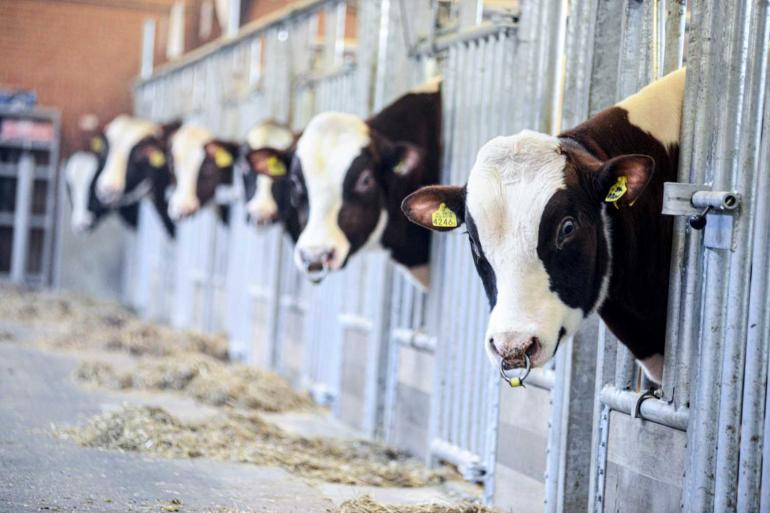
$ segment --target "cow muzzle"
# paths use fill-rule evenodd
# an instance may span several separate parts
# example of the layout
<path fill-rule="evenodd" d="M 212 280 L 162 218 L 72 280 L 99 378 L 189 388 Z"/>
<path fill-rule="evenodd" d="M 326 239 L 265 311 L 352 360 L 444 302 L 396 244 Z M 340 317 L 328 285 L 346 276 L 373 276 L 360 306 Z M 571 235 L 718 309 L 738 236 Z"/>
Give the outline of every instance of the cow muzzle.
<path fill-rule="evenodd" d="M 84 217 L 73 218 L 71 222 L 72 231 L 77 235 L 83 235 L 91 232 L 94 227 L 94 220 L 92 216 L 82 216 Z"/>
<path fill-rule="evenodd" d="M 278 214 L 276 210 L 257 207 L 249 207 L 247 213 L 247 221 L 255 224 L 260 227 L 271 225 L 278 221 Z"/>
<path fill-rule="evenodd" d="M 542 344 L 537 336 L 530 334 L 515 332 L 503 332 L 490 334 L 487 341 L 488 348 L 488 352 L 495 365 L 507 370 L 519 368 L 524 368 L 527 364 L 527 358 L 531 362 L 532 366 L 536 366 L 541 363 L 542 355 Z"/>
<path fill-rule="evenodd" d="M 168 210 L 169 217 L 173 220 L 177 221 L 189 217 L 199 210 L 200 205 L 196 197 L 188 198 L 180 198 L 177 196 L 172 196 Z"/>
<path fill-rule="evenodd" d="M 335 253 L 335 249 L 330 247 L 297 247 L 296 254 L 297 263 L 304 274 L 314 283 L 320 283 L 330 272 L 334 270 Z"/>
<path fill-rule="evenodd" d="M 96 189 L 96 194 L 98 199 L 103 203 L 111 206 L 117 204 L 123 196 L 124 191 L 123 187 L 117 185 L 108 183 L 98 183 Z"/>

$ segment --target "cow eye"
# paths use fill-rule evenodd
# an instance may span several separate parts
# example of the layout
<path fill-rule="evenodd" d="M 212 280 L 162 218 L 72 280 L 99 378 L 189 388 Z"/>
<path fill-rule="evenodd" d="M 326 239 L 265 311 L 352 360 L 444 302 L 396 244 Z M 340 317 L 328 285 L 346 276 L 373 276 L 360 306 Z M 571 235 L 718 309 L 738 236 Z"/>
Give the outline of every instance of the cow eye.
<path fill-rule="evenodd" d="M 359 176 L 356 182 L 354 189 L 357 194 L 366 193 L 372 190 L 375 185 L 374 177 L 372 171 L 366 168 Z"/>
<path fill-rule="evenodd" d="M 572 237 L 573 237 L 577 229 L 575 221 L 572 217 L 567 217 L 562 220 L 560 225 L 557 240 L 557 244 L 560 248 L 561 245 Z"/>

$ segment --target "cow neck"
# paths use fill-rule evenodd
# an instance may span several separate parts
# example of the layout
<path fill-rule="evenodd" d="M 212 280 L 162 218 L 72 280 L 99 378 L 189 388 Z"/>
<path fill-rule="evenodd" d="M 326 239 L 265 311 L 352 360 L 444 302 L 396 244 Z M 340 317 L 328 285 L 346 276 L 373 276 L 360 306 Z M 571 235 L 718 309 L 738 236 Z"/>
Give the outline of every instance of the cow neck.
<path fill-rule="evenodd" d="M 383 247 L 390 251 L 392 259 L 408 268 L 425 265 L 429 262 L 430 240 L 430 232 L 408 221 L 401 210 L 401 203 L 406 196 L 425 185 L 431 185 L 438 182 L 441 153 L 441 130 L 442 116 L 440 91 L 429 93 L 408 93 L 367 121 L 368 126 L 393 142 L 407 142 L 421 149 L 423 159 L 420 165 L 406 176 L 400 176 L 393 173 L 386 177 L 387 196 L 385 200 L 388 219 L 381 241 Z"/>
<path fill-rule="evenodd" d="M 560 136 L 576 142 L 600 161 L 627 154 L 643 154 L 651 156 L 655 163 L 655 172 L 647 188 L 633 206 L 617 209 L 608 204 L 604 206 L 608 224 L 611 252 L 611 272 L 607 298 L 599 309 L 600 315 L 615 335 L 622 339 L 637 358 L 644 358 L 664 351 L 672 229 L 672 217 L 661 215 L 664 181 L 676 181 L 679 145 L 671 145 L 667 148 L 656 139 L 629 122 L 627 112 L 619 107 L 613 107 L 598 114 L 586 122 Z"/>

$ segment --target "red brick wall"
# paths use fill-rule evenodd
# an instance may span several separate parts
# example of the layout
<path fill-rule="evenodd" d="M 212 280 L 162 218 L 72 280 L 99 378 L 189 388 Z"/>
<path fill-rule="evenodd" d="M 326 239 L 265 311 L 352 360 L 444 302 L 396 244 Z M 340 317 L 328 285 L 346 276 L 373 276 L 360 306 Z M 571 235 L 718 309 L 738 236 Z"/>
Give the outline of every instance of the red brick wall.
<path fill-rule="evenodd" d="M 171 0 L 0 0 L 0 87 L 37 90 L 39 104 L 58 108 L 62 111 L 63 149 L 65 153 L 77 146 L 80 139 L 78 120 L 82 114 L 95 114 L 103 125 L 119 113 L 132 111 L 131 85 L 139 70 L 140 62 L 142 24 L 147 17 L 166 18 Z M 167 21 L 163 19 L 158 24 L 162 30 Z M 164 44 L 157 44 L 158 50 L 162 51 Z"/>
<path fill-rule="evenodd" d="M 94 114 L 101 126 L 120 113 L 132 111 L 132 83 L 139 73 L 140 63 L 142 24 L 148 18 L 156 18 L 155 65 L 165 62 L 168 15 L 173 0 L 0 0 L 0 88 L 37 90 L 40 105 L 55 107 L 62 111 L 62 150 L 64 155 L 82 146 L 86 139 L 77 125 L 83 115 Z M 185 0 L 185 46 L 186 52 L 218 36 L 221 32 L 215 16 L 211 37 L 204 41 L 198 36 L 201 0 Z M 241 0 L 243 24 L 290 5 L 296 0 Z M 355 12 L 349 12 L 346 31 L 351 38 L 355 31 Z"/>

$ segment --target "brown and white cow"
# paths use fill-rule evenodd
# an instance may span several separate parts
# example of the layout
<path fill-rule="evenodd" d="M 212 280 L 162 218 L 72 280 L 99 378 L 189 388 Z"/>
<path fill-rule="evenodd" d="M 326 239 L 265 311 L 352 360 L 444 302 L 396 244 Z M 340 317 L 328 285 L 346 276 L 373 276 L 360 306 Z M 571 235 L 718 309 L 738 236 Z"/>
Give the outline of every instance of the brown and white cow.
<path fill-rule="evenodd" d="M 167 215 L 166 189 L 170 183 L 170 172 L 165 154 L 169 137 L 180 127 L 178 122 L 159 124 L 125 115 L 119 115 L 105 127 L 105 162 L 96 182 L 95 193 L 99 201 L 109 208 L 117 208 L 135 203 L 149 194 L 168 234 L 173 237 L 175 232 L 174 224 Z"/>
<path fill-rule="evenodd" d="M 71 228 L 77 234 L 82 234 L 93 231 L 101 220 L 113 210 L 102 203 L 96 195 L 96 183 L 104 166 L 106 154 L 106 140 L 103 134 L 96 134 L 90 140 L 89 147 L 73 152 L 65 161 L 63 167 L 66 188 L 72 209 L 71 216 Z M 131 228 L 136 229 L 138 222 L 138 202 L 118 206 L 117 211 L 122 220 Z"/>
<path fill-rule="evenodd" d="M 175 188 L 169 200 L 168 213 L 172 220 L 178 221 L 192 215 L 214 197 L 217 187 L 221 185 L 231 185 L 233 181 L 233 170 L 238 152 L 238 144 L 215 138 L 209 130 L 196 124 L 184 124 L 171 137 L 170 152 L 172 173 L 175 183 Z M 227 216 L 224 210 L 219 210 L 223 221 L 227 223 Z"/>
<path fill-rule="evenodd" d="M 352 255 L 367 248 L 381 247 L 389 251 L 394 261 L 409 269 L 425 284 L 425 270 L 429 257 L 430 233 L 408 222 L 401 212 L 400 205 L 403 198 L 421 186 L 437 182 L 441 147 L 441 104 L 440 81 L 435 81 L 428 86 L 404 95 L 377 114 L 367 120 L 348 114 L 329 112 L 318 115 L 312 119 L 297 142 L 290 172 L 292 201 L 296 205 L 302 228 L 295 249 L 295 264 L 313 281 L 320 281 L 326 274 L 343 268 Z"/>
<path fill-rule="evenodd" d="M 661 215 L 664 181 L 676 181 L 685 77 L 684 68 L 652 83 L 636 94 L 556 137 L 529 131 L 493 139 L 480 149 L 466 186 L 437 186 L 424 188 L 406 198 L 402 207 L 408 218 L 422 226 L 442 231 L 453 228 L 434 225 L 434 214 L 441 220 L 452 215 L 466 224 L 474 263 L 485 287 L 491 309 L 484 346 L 495 367 L 522 368 L 526 354 L 534 365 L 541 366 L 553 357 L 561 340 L 574 334 L 588 314 L 597 310 L 612 332 L 629 348 L 653 381 L 661 382 L 665 334 L 672 226 L 672 218 Z"/>

